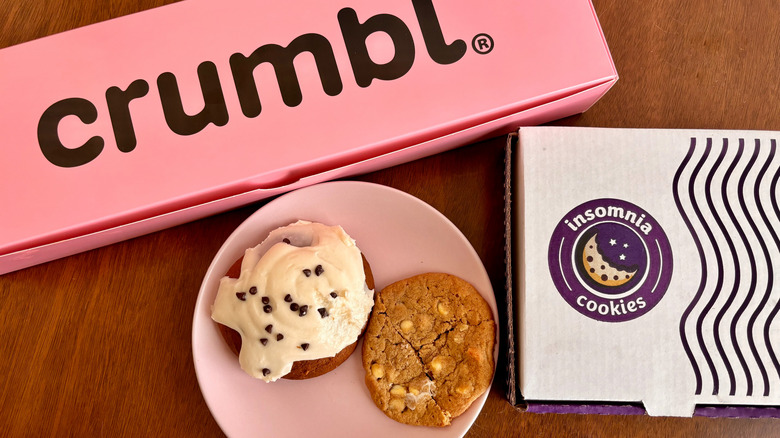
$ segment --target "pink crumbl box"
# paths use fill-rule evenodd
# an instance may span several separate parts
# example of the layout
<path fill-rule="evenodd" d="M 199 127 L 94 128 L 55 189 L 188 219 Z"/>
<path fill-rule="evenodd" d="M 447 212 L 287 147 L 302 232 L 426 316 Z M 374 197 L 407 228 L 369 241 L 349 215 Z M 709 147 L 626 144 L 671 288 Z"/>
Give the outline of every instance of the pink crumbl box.
<path fill-rule="evenodd" d="M 509 180 L 510 270 L 514 324 L 510 398 L 534 411 L 628 413 L 670 416 L 780 416 L 780 233 L 778 132 L 742 131 L 663 130 L 522 127 L 508 163 L 514 172 Z"/>
<path fill-rule="evenodd" d="M 435 0 L 399 0 L 380 2 L 361 0 L 278 2 L 188 0 L 0 50 L 0 146 L 4 158 L 0 163 L 0 274 L 188 221 L 317 182 L 380 169 L 510 131 L 523 124 L 536 124 L 584 111 L 609 89 L 618 78 L 590 0 L 569 0 L 564 2 L 500 1 L 484 4 Z"/>

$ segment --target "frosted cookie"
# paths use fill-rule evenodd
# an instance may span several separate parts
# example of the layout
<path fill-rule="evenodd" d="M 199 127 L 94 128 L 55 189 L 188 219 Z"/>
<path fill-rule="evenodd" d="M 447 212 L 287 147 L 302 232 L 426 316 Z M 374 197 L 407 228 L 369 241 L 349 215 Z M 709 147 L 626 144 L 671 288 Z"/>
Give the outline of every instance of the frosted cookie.
<path fill-rule="evenodd" d="M 471 284 L 453 275 L 438 273 L 427 273 L 391 284 L 379 292 L 363 342 L 362 360 L 365 371 L 365 382 L 374 402 L 388 417 L 405 424 L 429 426 L 445 426 L 462 413 L 490 386 L 494 372 L 493 355 L 495 336 L 495 325 L 490 307 Z"/>
<path fill-rule="evenodd" d="M 275 230 L 259 245 L 245 251 L 238 278 L 225 277 L 221 279 L 216 299 L 212 307 L 212 319 L 221 325 L 229 345 L 238 352 L 240 367 L 250 375 L 270 383 L 282 377 L 297 379 L 315 377 L 333 369 L 349 357 L 368 320 L 373 304 L 373 282 L 369 285 L 370 273 L 355 242 L 341 227 L 300 221 Z"/>

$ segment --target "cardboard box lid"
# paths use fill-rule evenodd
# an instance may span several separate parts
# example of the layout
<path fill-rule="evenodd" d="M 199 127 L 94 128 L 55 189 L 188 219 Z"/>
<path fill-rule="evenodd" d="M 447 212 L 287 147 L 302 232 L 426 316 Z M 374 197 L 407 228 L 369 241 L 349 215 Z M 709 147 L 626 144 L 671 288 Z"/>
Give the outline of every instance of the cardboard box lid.
<path fill-rule="evenodd" d="M 780 402 L 780 287 L 780 240 L 777 233 L 780 217 L 777 200 L 780 163 L 776 153 L 778 133 L 753 131 L 643 130 L 544 127 L 520 129 L 518 152 L 513 160 L 519 170 L 512 181 L 517 190 L 511 226 L 518 230 L 513 237 L 516 320 L 517 378 L 522 395 L 528 403 L 607 404 L 638 404 L 651 415 L 713 415 L 777 415 Z"/>
<path fill-rule="evenodd" d="M 0 50 L 0 96 L 0 147 L 6 159 L 0 161 L 0 203 L 9 207 L 0 212 L 0 255 L 66 239 L 256 189 L 282 187 L 303 178 L 439 137 L 616 80 L 615 70 L 589 0 L 560 3 L 504 1 L 485 7 L 454 2 L 396 1 L 379 5 L 369 1 L 284 3 L 188 0 Z M 279 79 L 270 64 L 263 63 L 249 75 L 245 60 L 254 54 L 279 59 Z M 210 104 L 206 107 L 200 81 L 205 83 Z M 380 78 L 367 82 L 373 67 Z M 317 51 L 318 65 L 306 48 Z M 255 84 L 259 101 L 252 103 Z M 290 61 L 297 49 L 305 53 Z M 301 94 L 291 80 L 297 77 Z"/>

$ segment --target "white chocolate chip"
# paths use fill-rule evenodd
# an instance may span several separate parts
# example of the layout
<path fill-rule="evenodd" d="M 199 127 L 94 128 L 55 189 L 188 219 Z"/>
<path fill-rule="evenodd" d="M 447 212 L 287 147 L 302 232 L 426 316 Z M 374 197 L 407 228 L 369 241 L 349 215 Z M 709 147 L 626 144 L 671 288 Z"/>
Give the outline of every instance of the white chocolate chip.
<path fill-rule="evenodd" d="M 389 408 L 392 410 L 397 411 L 403 411 L 406 406 L 405 401 L 399 398 L 395 398 L 390 400 L 389 404 Z"/>
<path fill-rule="evenodd" d="M 468 386 L 462 385 L 464 386 L 459 386 L 456 388 L 456 392 L 461 395 L 467 395 L 471 393 L 472 389 L 470 386 Z"/>
<path fill-rule="evenodd" d="M 401 330 L 405 333 L 409 333 L 414 327 L 414 325 L 412 321 L 407 319 L 408 320 L 403 320 L 400 324 Z"/>
<path fill-rule="evenodd" d="M 433 372 L 437 373 L 441 371 L 443 363 L 443 358 L 440 356 L 436 356 L 430 363 L 430 367 Z"/>
<path fill-rule="evenodd" d="M 439 302 L 437 305 L 437 310 L 440 315 L 444 317 L 446 317 L 449 315 L 449 311 L 448 309 L 443 303 Z"/>
<path fill-rule="evenodd" d="M 405 396 L 406 394 L 406 389 L 401 385 L 393 385 L 391 389 L 390 390 L 390 394 L 396 396 Z"/>
<path fill-rule="evenodd" d="M 375 363 L 371 365 L 371 372 L 374 377 L 378 379 L 380 379 L 385 376 L 383 375 L 385 374 L 383 366 Z"/>

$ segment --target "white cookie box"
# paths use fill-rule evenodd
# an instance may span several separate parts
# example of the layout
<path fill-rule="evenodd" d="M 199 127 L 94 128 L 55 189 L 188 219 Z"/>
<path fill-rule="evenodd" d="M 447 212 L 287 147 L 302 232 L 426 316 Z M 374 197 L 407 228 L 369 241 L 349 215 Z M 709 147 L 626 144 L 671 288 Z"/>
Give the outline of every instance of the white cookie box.
<path fill-rule="evenodd" d="M 780 211 L 777 198 L 780 167 L 776 132 L 527 127 L 510 137 L 507 151 L 507 270 L 510 349 L 507 393 L 512 403 L 537 412 L 586 412 L 683 416 L 780 416 L 780 237 Z M 605 263 L 590 262 L 583 246 L 596 242 Z"/>

